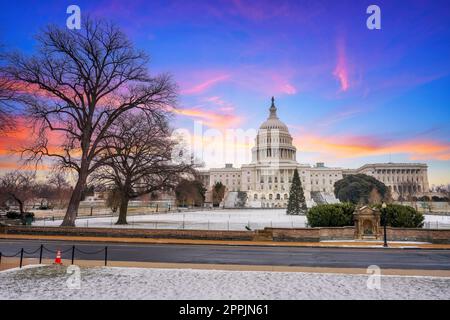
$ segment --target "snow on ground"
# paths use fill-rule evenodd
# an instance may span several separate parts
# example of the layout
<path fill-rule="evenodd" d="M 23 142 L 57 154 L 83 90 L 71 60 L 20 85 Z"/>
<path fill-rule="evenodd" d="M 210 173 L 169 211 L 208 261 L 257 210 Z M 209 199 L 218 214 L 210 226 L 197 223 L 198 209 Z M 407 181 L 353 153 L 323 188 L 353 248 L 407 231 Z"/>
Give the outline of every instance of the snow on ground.
<path fill-rule="evenodd" d="M 265 227 L 298 228 L 305 227 L 306 220 L 306 216 L 297 216 L 287 215 L 285 209 L 226 209 L 222 210 L 210 210 L 187 212 L 176 212 L 155 214 L 139 215 L 132 215 L 128 217 L 128 226 L 115 226 L 118 217 L 106 217 L 80 218 L 76 221 L 76 225 L 82 227 L 115 227 L 138 228 L 165 229 L 186 229 L 209 230 L 245 230 L 245 226 L 249 226 L 252 229 L 264 229 Z M 445 216 L 425 215 L 425 227 L 430 228 L 450 228 L 450 216 Z M 38 220 L 33 225 L 46 226 L 60 226 L 61 220 L 50 221 Z"/>
<path fill-rule="evenodd" d="M 47 266 L 37 268 L 0 272 L 0 299 L 205 299 L 209 300 L 220 299 L 246 299 L 250 300 L 279 299 L 450 299 L 450 278 L 399 276 L 381 276 L 380 289 L 367 289 L 368 275 L 286 272 L 238 271 L 173 269 L 114 268 L 110 267 L 82 268 L 80 275 L 81 280 L 79 289 L 68 289 L 67 280 L 74 275 L 67 274 L 66 267 Z"/>
<path fill-rule="evenodd" d="M 305 226 L 306 216 L 297 216 L 287 215 L 285 209 L 225 209 L 223 210 L 211 210 L 188 212 L 178 212 L 144 215 L 135 215 L 127 217 L 129 225 L 125 228 L 187 229 L 216 230 L 245 230 L 245 226 L 249 226 L 252 229 L 264 229 L 264 227 L 270 227 L 297 228 Z M 76 225 L 82 227 L 124 227 L 113 225 L 117 221 L 117 217 L 101 217 L 99 218 L 81 218 L 76 221 Z M 49 221 L 41 221 L 35 221 L 34 225 L 57 226 L 61 225 L 61 220 Z"/>
<path fill-rule="evenodd" d="M 425 219 L 425 223 L 423 227 L 432 229 L 434 228 L 439 229 L 450 229 L 450 216 L 448 215 L 424 215 Z"/>

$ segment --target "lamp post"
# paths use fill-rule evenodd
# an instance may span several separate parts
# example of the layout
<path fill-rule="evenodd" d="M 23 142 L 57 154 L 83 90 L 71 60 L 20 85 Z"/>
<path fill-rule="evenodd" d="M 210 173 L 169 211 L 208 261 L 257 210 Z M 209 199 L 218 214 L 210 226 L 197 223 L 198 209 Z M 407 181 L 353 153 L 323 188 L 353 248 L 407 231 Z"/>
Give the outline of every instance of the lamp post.
<path fill-rule="evenodd" d="M 384 242 L 383 247 L 388 247 L 387 240 L 387 234 L 386 230 L 387 220 L 386 208 L 387 206 L 385 202 L 383 202 L 381 207 L 382 207 L 383 222 L 384 228 Z"/>

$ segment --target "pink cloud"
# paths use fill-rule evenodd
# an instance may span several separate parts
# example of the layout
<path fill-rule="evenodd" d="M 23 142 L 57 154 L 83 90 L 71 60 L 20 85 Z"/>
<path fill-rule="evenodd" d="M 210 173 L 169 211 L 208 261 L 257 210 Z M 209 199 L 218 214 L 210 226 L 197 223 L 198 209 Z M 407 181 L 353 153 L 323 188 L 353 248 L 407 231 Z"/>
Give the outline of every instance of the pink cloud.
<path fill-rule="evenodd" d="M 210 96 L 210 97 L 199 98 L 199 104 L 193 107 L 175 108 L 168 106 L 169 110 L 179 115 L 202 121 L 209 127 L 213 128 L 222 129 L 236 127 L 242 123 L 243 118 L 240 116 L 235 114 L 235 106 L 231 103 L 226 101 L 219 96 Z"/>
<path fill-rule="evenodd" d="M 292 85 L 288 83 L 285 84 L 280 87 L 280 91 L 284 93 L 289 95 L 293 95 L 297 93 L 297 89 Z"/>
<path fill-rule="evenodd" d="M 208 70 L 196 71 L 184 73 L 182 77 L 190 81 L 183 81 L 181 94 L 192 95 L 196 95 L 208 92 L 209 89 L 220 83 L 226 82 L 228 84 L 240 87 L 246 90 L 257 91 L 269 95 L 293 95 L 298 93 L 298 89 L 292 81 L 295 74 L 291 67 L 265 68 L 249 65 L 251 66 L 240 66 L 239 68 L 219 70 Z M 191 79 L 198 79 L 195 84 L 190 84 Z"/>
<path fill-rule="evenodd" d="M 348 90 L 350 86 L 349 81 L 349 76 L 347 60 L 346 54 L 345 47 L 343 40 L 339 40 L 337 44 L 337 63 L 335 68 L 333 74 L 338 80 L 340 84 L 340 91 L 344 92 Z"/>
<path fill-rule="evenodd" d="M 228 113 L 223 113 L 215 111 L 206 110 L 201 107 L 195 107 L 191 108 L 178 108 L 173 110 L 175 114 L 181 115 L 203 121 L 207 126 L 214 128 L 222 129 L 236 126 L 242 122 L 242 118 L 236 115 Z"/>
<path fill-rule="evenodd" d="M 205 80 L 202 82 L 188 88 L 181 90 L 182 95 L 183 94 L 199 94 L 204 92 L 210 88 L 218 83 L 228 80 L 231 76 L 228 74 L 221 74 L 223 75 L 216 76 L 212 78 Z"/>

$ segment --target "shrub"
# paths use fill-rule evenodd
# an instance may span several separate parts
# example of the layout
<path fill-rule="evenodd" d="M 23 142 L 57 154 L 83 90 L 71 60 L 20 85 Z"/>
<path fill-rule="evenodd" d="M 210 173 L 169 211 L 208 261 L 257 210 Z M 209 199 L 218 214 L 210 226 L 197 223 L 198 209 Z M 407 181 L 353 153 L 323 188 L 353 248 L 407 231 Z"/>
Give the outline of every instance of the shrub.
<path fill-rule="evenodd" d="M 363 174 L 357 174 L 355 175 L 349 175 L 340 180 L 336 181 L 334 185 L 334 192 L 336 197 L 342 202 L 351 202 L 354 204 L 367 204 L 373 202 L 372 199 L 375 191 L 380 199 L 387 199 L 390 197 L 389 190 L 384 184 L 373 177 Z"/>
<path fill-rule="evenodd" d="M 387 219 L 387 226 L 402 228 L 419 228 L 423 227 L 424 221 L 424 215 L 416 210 L 412 207 L 403 205 L 395 204 L 388 204 L 385 210 L 386 215 Z M 381 210 L 381 205 L 377 207 Z"/>
<path fill-rule="evenodd" d="M 355 209 L 355 205 L 351 203 L 340 203 L 336 204 L 328 204 L 318 205 L 310 209 L 306 214 L 309 227 L 333 227 L 352 226 L 354 225 L 353 218 L 353 213 Z"/>
<path fill-rule="evenodd" d="M 23 215 L 16 211 L 9 211 L 6 213 L 6 217 L 9 219 L 20 220 L 18 219 L 24 220 L 27 218 L 32 218 L 34 221 L 34 213 L 30 212 L 24 212 Z"/>
<path fill-rule="evenodd" d="M 6 213 L 6 217 L 9 219 L 19 219 L 21 218 L 21 214 L 19 212 L 15 211 L 9 211 Z"/>
<path fill-rule="evenodd" d="M 433 196 L 432 199 L 432 201 L 439 202 L 447 202 L 448 200 L 448 198 L 446 197 Z"/>

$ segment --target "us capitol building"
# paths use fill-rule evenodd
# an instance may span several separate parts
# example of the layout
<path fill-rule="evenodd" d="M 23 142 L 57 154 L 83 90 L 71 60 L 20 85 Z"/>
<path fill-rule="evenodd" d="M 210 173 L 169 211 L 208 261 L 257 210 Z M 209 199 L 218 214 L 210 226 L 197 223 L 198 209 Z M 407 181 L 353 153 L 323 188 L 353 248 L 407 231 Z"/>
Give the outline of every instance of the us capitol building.
<path fill-rule="evenodd" d="M 262 123 L 255 139 L 255 145 L 252 149 L 252 162 L 235 169 L 231 164 L 226 164 L 224 168 L 213 168 L 200 172 L 200 178 L 208 190 L 205 201 L 211 201 L 211 190 L 215 183 L 220 182 L 226 186 L 226 193 L 223 206 L 233 207 L 237 204 L 239 192 L 246 192 L 245 207 L 287 207 L 289 192 L 294 170 L 298 169 L 308 208 L 318 203 L 334 203 L 338 202 L 334 195 L 334 183 L 347 175 L 360 173 L 372 176 L 385 184 L 389 188 L 394 199 L 408 195 L 421 195 L 429 191 L 427 171 L 427 164 L 415 163 L 387 163 L 367 164 L 357 169 L 330 168 L 321 163 L 315 165 L 301 164 L 296 161 L 296 148 L 293 144 L 293 139 L 286 125 L 278 117 L 273 96 L 269 112 L 269 116 L 266 121 Z"/>

